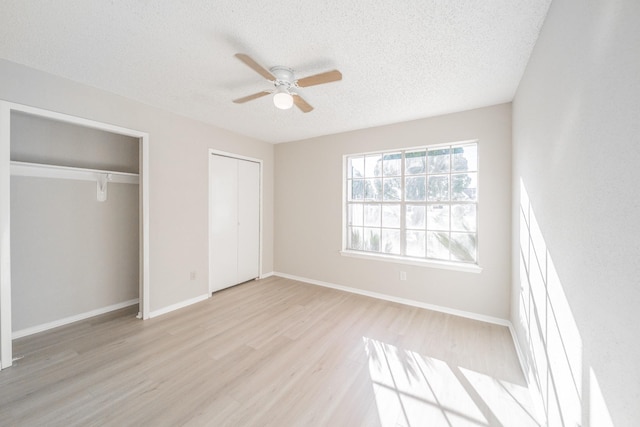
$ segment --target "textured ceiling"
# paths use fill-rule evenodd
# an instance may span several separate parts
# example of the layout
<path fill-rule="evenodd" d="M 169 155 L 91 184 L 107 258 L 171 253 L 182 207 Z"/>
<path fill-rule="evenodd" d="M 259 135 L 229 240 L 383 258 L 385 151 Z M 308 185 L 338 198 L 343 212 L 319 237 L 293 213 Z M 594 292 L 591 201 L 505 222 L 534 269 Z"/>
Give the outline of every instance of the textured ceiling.
<path fill-rule="evenodd" d="M 318 1 L 248 0 L 0 0 L 0 57 L 269 142 L 283 142 L 404 121 L 512 101 L 551 0 L 390 0 L 366 1 L 322 0 Z M 233 56 L 238 52 L 247 53 L 267 69 L 278 64 L 295 68 L 297 78 L 336 68 L 343 73 L 343 81 L 301 89 L 300 94 L 316 109 L 306 115 L 296 109 L 277 110 L 268 96 L 243 104 L 233 104 L 230 100 L 271 88 L 268 82 Z"/>

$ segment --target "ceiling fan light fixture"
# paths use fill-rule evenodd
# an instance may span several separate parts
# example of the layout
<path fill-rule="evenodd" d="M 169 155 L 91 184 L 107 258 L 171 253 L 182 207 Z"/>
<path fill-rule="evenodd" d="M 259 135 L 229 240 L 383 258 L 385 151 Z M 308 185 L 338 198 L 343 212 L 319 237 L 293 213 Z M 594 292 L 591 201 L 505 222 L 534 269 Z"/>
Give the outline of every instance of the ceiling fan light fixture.
<path fill-rule="evenodd" d="M 279 87 L 273 97 L 273 102 L 276 107 L 284 110 L 292 108 L 294 101 L 292 95 L 288 92 L 286 88 L 282 87 Z"/>

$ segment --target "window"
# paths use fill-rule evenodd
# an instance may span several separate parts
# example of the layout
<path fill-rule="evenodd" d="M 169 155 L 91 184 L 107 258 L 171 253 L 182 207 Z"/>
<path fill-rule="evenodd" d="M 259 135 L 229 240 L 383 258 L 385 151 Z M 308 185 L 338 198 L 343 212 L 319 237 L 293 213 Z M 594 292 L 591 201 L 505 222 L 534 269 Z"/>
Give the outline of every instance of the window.
<path fill-rule="evenodd" d="M 413 260 L 435 260 L 477 264 L 478 165 L 477 154 L 477 142 L 461 143 L 346 156 L 345 245 L 346 250 Z"/>

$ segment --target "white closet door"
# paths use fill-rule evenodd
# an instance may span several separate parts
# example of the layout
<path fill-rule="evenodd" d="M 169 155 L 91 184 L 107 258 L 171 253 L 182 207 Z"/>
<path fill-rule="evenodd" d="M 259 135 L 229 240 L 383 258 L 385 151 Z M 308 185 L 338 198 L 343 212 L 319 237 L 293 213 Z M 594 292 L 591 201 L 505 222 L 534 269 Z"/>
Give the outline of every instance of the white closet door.
<path fill-rule="evenodd" d="M 210 229 L 211 249 L 210 253 L 211 281 L 210 291 L 216 291 L 237 284 L 237 261 L 238 241 L 237 237 L 238 221 L 238 204 L 237 200 L 238 188 L 238 163 L 237 159 L 212 154 L 210 158 L 210 167 L 212 171 L 210 184 L 211 188 L 211 203 L 210 212 L 211 218 Z"/>
<path fill-rule="evenodd" d="M 259 276 L 259 246 L 260 224 L 260 164 L 255 162 L 250 161 L 238 160 L 238 283 L 253 279 Z"/>
<path fill-rule="evenodd" d="M 258 162 L 249 161 L 213 154 L 210 158 L 211 181 L 210 186 L 210 261 L 210 291 L 213 292 L 259 277 L 260 235 L 260 166 Z"/>

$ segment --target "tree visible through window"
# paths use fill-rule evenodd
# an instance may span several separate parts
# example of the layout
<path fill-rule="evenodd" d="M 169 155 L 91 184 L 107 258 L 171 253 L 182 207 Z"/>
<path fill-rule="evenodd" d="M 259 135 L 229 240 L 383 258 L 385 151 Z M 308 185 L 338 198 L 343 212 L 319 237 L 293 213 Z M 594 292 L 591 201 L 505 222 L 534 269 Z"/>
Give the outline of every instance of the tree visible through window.
<path fill-rule="evenodd" d="M 406 257 L 412 259 L 430 259 L 472 263 L 477 263 L 477 228 L 478 174 L 477 141 L 443 146 L 416 148 L 387 152 L 351 155 L 346 157 L 346 250 Z"/>

